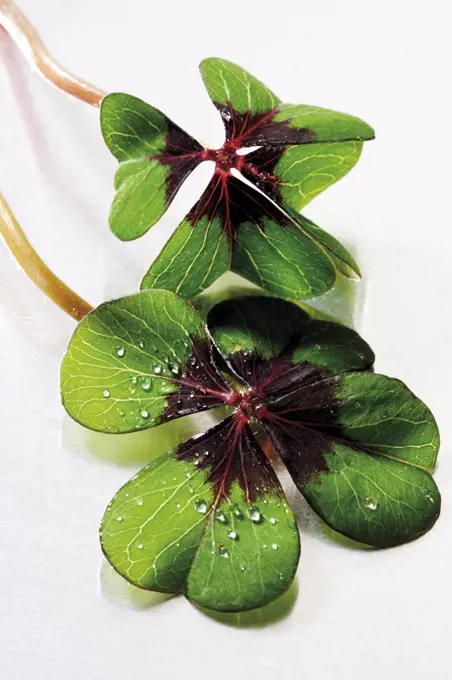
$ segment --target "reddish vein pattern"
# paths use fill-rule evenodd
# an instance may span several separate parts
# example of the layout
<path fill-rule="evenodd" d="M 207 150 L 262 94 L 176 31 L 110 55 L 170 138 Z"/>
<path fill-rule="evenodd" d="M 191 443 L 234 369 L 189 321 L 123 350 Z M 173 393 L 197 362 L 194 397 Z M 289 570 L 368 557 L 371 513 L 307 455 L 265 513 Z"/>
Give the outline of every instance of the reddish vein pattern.
<path fill-rule="evenodd" d="M 252 421 L 260 422 L 275 448 L 297 480 L 306 483 L 315 473 L 328 469 L 323 455 L 331 450 L 332 442 L 341 436 L 337 410 L 339 403 L 335 396 L 339 378 L 326 371 L 307 363 L 293 364 L 287 355 L 264 361 L 255 353 L 238 352 L 231 365 L 243 384 L 243 389 L 232 389 L 214 363 L 209 343 L 197 341 L 193 345 L 193 353 L 178 377 L 169 379 L 178 390 L 168 396 L 169 405 L 161 421 L 222 405 L 229 405 L 235 409 L 230 417 L 204 434 L 190 440 L 178 448 L 177 456 L 182 459 L 195 461 L 200 469 L 209 468 L 208 479 L 215 485 L 217 499 L 226 496 L 234 479 L 240 483 L 248 499 L 253 500 L 255 487 L 269 486 L 277 482 L 264 454 L 252 435 L 250 425 Z"/>

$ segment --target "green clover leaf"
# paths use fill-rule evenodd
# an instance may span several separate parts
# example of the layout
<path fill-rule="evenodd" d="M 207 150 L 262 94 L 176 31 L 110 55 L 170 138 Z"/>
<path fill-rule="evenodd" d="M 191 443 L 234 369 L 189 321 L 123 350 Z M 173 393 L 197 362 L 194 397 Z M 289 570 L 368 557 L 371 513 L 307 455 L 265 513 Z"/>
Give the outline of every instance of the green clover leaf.
<path fill-rule="evenodd" d="M 297 305 L 279 299 L 256 296 L 225 301 L 212 308 L 205 327 L 192 307 L 170 291 L 147 290 L 132 296 L 103 304 L 79 323 L 62 364 L 61 381 L 63 401 L 68 413 L 88 428 L 117 433 L 146 428 L 200 410 L 229 405 L 231 413 L 209 430 L 190 439 L 150 463 L 114 496 L 101 523 L 101 544 L 108 561 L 123 576 L 138 587 L 170 593 L 183 593 L 196 604 L 217 611 L 239 611 L 260 607 L 281 595 L 293 580 L 299 557 L 299 537 L 295 518 L 271 464 L 252 433 L 257 426 L 264 429 L 298 487 L 312 507 L 333 529 L 370 546 L 389 547 L 417 538 L 431 528 L 439 515 L 440 495 L 431 475 L 439 447 L 438 429 L 430 410 L 398 380 L 372 373 L 373 351 L 355 331 L 331 322 L 315 320 Z"/>
<path fill-rule="evenodd" d="M 143 278 L 142 288 L 165 288 L 191 299 L 206 288 L 229 268 L 274 294 L 288 298 L 307 299 L 322 295 L 334 285 L 337 271 L 346 276 L 359 276 L 359 269 L 350 254 L 331 236 L 296 212 L 316 195 L 345 175 L 358 160 L 364 140 L 373 139 L 373 129 L 356 117 L 313 106 L 284 104 L 263 84 L 241 68 L 225 60 L 212 58 L 201 62 L 201 73 L 210 96 L 219 111 L 225 126 L 226 139 L 220 150 L 206 149 L 154 107 L 128 94 L 112 93 L 103 98 L 101 109 L 101 127 L 107 146 L 120 163 L 115 179 L 116 193 L 110 213 L 110 228 L 120 239 L 129 240 L 140 237 L 160 219 L 188 175 L 203 161 L 215 162 L 214 174 L 206 190 L 179 226 Z M 260 192 L 231 174 L 233 169 L 259 188 Z"/>

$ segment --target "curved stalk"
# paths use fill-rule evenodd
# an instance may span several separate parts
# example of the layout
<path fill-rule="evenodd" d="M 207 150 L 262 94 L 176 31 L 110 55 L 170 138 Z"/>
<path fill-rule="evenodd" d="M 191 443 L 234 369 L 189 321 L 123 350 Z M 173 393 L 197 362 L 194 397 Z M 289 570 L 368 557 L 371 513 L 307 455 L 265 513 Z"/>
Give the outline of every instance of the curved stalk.
<path fill-rule="evenodd" d="M 63 310 L 78 321 L 88 314 L 93 308 L 59 279 L 47 266 L 32 247 L 18 223 L 2 195 L 0 193 L 0 234 L 17 261 L 27 275 L 41 291 Z"/>
<path fill-rule="evenodd" d="M 0 23 L 11 36 L 31 64 L 36 67 L 41 75 L 48 81 L 58 88 L 77 98 L 94 106 L 98 107 L 106 93 L 87 82 L 77 77 L 65 69 L 51 56 L 36 30 L 18 7 L 14 4 L 13 0 L 0 0 Z"/>

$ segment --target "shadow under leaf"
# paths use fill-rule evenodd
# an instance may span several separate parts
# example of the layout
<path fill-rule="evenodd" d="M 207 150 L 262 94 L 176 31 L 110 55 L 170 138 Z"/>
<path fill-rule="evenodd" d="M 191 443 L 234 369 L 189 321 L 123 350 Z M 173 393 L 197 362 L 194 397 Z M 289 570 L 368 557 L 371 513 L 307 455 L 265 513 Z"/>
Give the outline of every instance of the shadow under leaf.
<path fill-rule="evenodd" d="M 291 585 L 285 593 L 276 600 L 263 607 L 243 612 L 220 612 L 209 610 L 198 606 L 198 609 L 201 613 L 218 622 L 225 625 L 238 628 L 261 628 L 275 623 L 287 617 L 291 612 L 295 604 L 298 593 L 298 584 L 294 580 Z"/>
<path fill-rule="evenodd" d="M 174 595 L 141 589 L 131 584 L 114 570 L 108 562 L 104 560 L 100 568 L 99 577 L 100 592 L 111 602 L 118 605 L 137 610 L 146 610 L 161 604 L 174 597 Z"/>
<path fill-rule="evenodd" d="M 222 409 L 216 409 L 210 412 L 193 414 L 143 431 L 124 434 L 107 434 L 88 430 L 68 417 L 64 418 L 62 428 L 62 439 L 63 445 L 72 451 L 84 455 L 88 454 L 103 462 L 113 463 L 121 466 L 134 468 L 138 465 L 146 465 L 160 455 L 183 442 L 198 433 L 203 431 L 225 417 Z"/>

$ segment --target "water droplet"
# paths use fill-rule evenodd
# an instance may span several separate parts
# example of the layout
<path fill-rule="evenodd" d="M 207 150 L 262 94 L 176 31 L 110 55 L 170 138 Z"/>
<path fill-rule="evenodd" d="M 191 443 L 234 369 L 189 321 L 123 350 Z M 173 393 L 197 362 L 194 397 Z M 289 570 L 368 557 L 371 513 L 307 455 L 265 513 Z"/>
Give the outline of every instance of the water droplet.
<path fill-rule="evenodd" d="M 242 572 L 245 572 L 246 571 L 246 567 L 244 565 L 240 565 L 240 567 L 239 567 Z"/>
<path fill-rule="evenodd" d="M 121 358 L 125 356 L 126 352 L 126 350 L 125 348 L 121 346 L 122 347 L 117 348 L 116 352 L 117 356 Z"/>
<path fill-rule="evenodd" d="M 243 514 L 238 505 L 236 504 L 232 504 L 231 509 L 234 516 L 240 519 L 244 518 L 243 517 Z M 205 452 L 206 454 L 208 453 L 206 452 Z"/>
<path fill-rule="evenodd" d="M 136 375 L 132 375 L 131 380 L 131 382 L 135 385 L 137 384 L 138 380 L 138 379 Z"/>
<path fill-rule="evenodd" d="M 259 523 L 263 521 L 263 519 L 262 515 L 259 510 L 256 506 L 251 506 L 248 511 L 248 517 L 255 523 Z"/>
<path fill-rule="evenodd" d="M 278 576 L 280 580 L 284 580 L 284 575 L 280 572 L 278 572 Z"/>
<path fill-rule="evenodd" d="M 207 513 L 207 505 L 205 501 L 203 500 L 197 500 L 195 503 L 194 507 L 196 512 L 203 514 Z"/>
<path fill-rule="evenodd" d="M 181 508 L 181 504 L 180 503 L 176 503 L 176 508 L 179 509 Z"/>
<path fill-rule="evenodd" d="M 216 511 L 215 514 L 215 519 L 222 523 L 226 523 L 227 521 L 227 519 L 225 515 L 222 511 Z"/>
<path fill-rule="evenodd" d="M 123 409 L 119 408 L 117 410 L 117 414 L 121 417 L 125 416 L 125 411 Z"/>
<path fill-rule="evenodd" d="M 221 544 L 218 548 L 218 555 L 224 558 L 229 558 L 229 553 L 227 549 L 222 545 Z"/>
<path fill-rule="evenodd" d="M 144 348 L 145 344 L 143 340 L 141 338 L 138 342 L 139 347 L 142 349 Z"/>
<path fill-rule="evenodd" d="M 265 549 L 267 548 L 267 544 L 262 544 L 262 548 Z"/>
<path fill-rule="evenodd" d="M 233 531 L 229 531 L 228 534 L 229 538 L 234 539 L 232 540 L 236 540 L 238 539 L 238 535 L 237 532 Z"/>
<path fill-rule="evenodd" d="M 168 366 L 169 370 L 175 375 L 178 375 L 180 371 L 180 367 L 179 364 L 170 362 L 169 361 Z"/>
<path fill-rule="evenodd" d="M 279 549 L 279 545 L 275 543 L 272 544 L 272 549 L 276 551 L 277 550 Z"/>
<path fill-rule="evenodd" d="M 276 518 L 272 517 L 270 519 L 270 523 L 273 525 L 275 525 L 277 522 Z"/>
<path fill-rule="evenodd" d="M 160 374 L 162 370 L 162 366 L 161 365 L 157 365 L 155 366 L 154 367 L 154 373 L 158 375 L 159 374 Z"/>
<path fill-rule="evenodd" d="M 424 495 L 430 502 L 434 503 L 435 501 L 431 491 L 427 489 L 424 490 Z"/>
<path fill-rule="evenodd" d="M 143 550 L 143 544 L 141 543 L 137 543 L 136 545 L 137 549 L 141 550 L 142 548 Z"/>
<path fill-rule="evenodd" d="M 173 392 L 174 391 L 174 387 L 173 386 L 171 383 L 162 382 L 161 385 L 160 390 L 161 394 L 169 394 Z"/>
<path fill-rule="evenodd" d="M 137 499 L 136 503 L 138 506 L 142 506 L 143 505 L 143 501 L 140 497 L 140 499 Z"/>
<path fill-rule="evenodd" d="M 146 392 L 150 390 L 152 386 L 152 382 L 150 378 L 149 379 L 148 377 L 144 379 L 141 384 L 141 388 Z"/>
<path fill-rule="evenodd" d="M 140 414 L 143 419 L 148 419 L 149 417 L 149 412 L 145 409 L 140 409 Z"/>
<path fill-rule="evenodd" d="M 371 510 L 376 510 L 378 504 L 369 496 L 368 495 L 365 499 L 365 506 Z"/>
<path fill-rule="evenodd" d="M 104 389 L 102 393 L 104 398 L 108 398 L 112 395 L 110 395 L 110 391 L 108 389 Z"/>
<path fill-rule="evenodd" d="M 122 515 L 117 515 L 115 518 L 118 522 L 122 522 L 123 520 L 123 519 Z"/>

